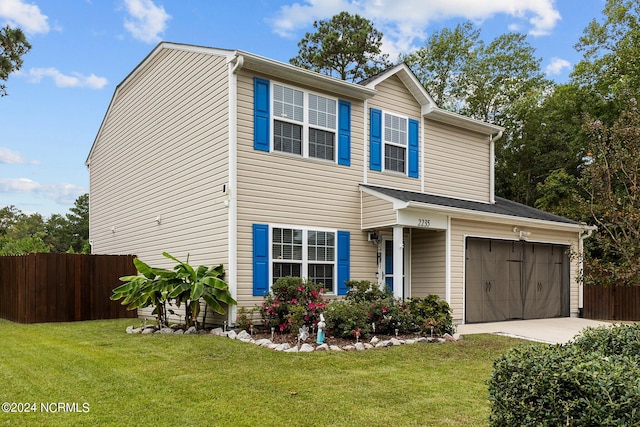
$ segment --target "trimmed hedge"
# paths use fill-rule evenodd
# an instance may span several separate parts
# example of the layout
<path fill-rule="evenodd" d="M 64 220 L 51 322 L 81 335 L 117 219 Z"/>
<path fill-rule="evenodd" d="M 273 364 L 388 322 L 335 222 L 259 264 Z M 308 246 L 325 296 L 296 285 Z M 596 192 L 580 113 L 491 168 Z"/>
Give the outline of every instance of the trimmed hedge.
<path fill-rule="evenodd" d="M 587 329 L 581 337 L 566 345 L 531 345 L 512 349 L 495 361 L 489 384 L 489 399 L 491 403 L 490 425 L 496 426 L 601 426 L 640 425 L 640 326 L 634 325 L 605 328 Z"/>

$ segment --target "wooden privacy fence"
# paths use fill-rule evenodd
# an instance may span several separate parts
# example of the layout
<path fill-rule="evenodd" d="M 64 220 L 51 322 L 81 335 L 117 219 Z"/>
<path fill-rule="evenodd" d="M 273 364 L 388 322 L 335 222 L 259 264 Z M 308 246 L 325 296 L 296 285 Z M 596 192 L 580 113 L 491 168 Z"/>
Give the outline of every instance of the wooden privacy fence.
<path fill-rule="evenodd" d="M 591 319 L 631 321 L 636 321 L 640 320 L 640 287 L 615 287 L 589 286 L 585 285 L 583 289 L 583 317 Z"/>
<path fill-rule="evenodd" d="M 118 277 L 137 274 L 133 261 L 134 255 L 97 255 L 75 254 L 39 253 L 35 254 L 8 256 L 0 256 L 0 318 L 22 323 L 57 322 L 137 317 L 136 311 L 129 311 L 117 301 L 111 301 L 112 290 L 121 284 Z"/>

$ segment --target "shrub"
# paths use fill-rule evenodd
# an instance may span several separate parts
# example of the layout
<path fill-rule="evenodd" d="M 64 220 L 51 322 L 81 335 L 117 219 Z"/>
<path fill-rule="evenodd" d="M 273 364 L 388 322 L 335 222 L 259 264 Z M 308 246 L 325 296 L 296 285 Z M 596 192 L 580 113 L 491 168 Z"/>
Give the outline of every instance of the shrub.
<path fill-rule="evenodd" d="M 490 422 L 492 426 L 554 426 L 561 425 L 584 426 L 640 425 L 640 358 L 628 349 L 637 347 L 637 341 L 640 336 L 638 326 L 603 329 L 588 332 L 586 337 L 566 345 L 533 345 L 512 349 L 495 361 L 488 387 L 491 406 Z M 618 343 L 620 354 L 607 354 L 613 347 L 607 347 L 612 342 Z M 626 337 L 621 339 L 610 337 Z"/>
<path fill-rule="evenodd" d="M 378 285 L 366 280 L 359 281 L 349 281 L 345 282 L 348 289 L 345 299 L 349 301 L 358 302 L 372 302 L 378 299 L 391 298 L 393 297 L 393 295 L 387 286 L 384 290 Z"/>
<path fill-rule="evenodd" d="M 369 310 L 369 319 L 370 323 L 375 323 L 375 327 L 376 333 L 391 335 L 395 334 L 396 328 L 399 333 L 405 333 L 417 331 L 415 320 L 411 314 L 408 304 L 402 300 L 390 297 L 378 298 L 374 301 L 370 303 Z"/>
<path fill-rule="evenodd" d="M 303 325 L 315 325 L 319 320 L 319 315 L 326 307 L 328 303 L 323 296 L 324 290 L 321 284 L 306 281 L 298 277 L 285 277 L 279 279 L 274 283 L 270 292 L 265 297 L 259 310 L 262 318 L 263 324 L 268 327 L 275 327 L 277 331 L 284 333 L 297 330 Z"/>
<path fill-rule="evenodd" d="M 369 304 L 365 302 L 356 302 L 344 300 L 338 300 L 330 303 L 325 313 L 326 317 L 327 331 L 332 335 L 345 338 L 353 337 L 353 331 L 360 329 L 362 337 L 369 335 L 371 331 L 371 324 L 368 319 Z"/>
<path fill-rule="evenodd" d="M 252 325 L 253 327 L 253 315 L 255 311 L 255 308 L 249 309 L 245 307 L 239 307 L 236 318 L 236 327 L 241 330 L 249 331 Z"/>
<path fill-rule="evenodd" d="M 434 334 L 439 335 L 443 335 L 447 333 L 451 334 L 455 333 L 451 311 L 449 304 L 445 301 L 440 299 L 437 295 L 431 294 L 424 298 L 420 298 L 414 297 L 409 300 L 409 309 L 412 314 L 419 329 L 423 334 L 430 334 L 432 325 Z"/>
<path fill-rule="evenodd" d="M 609 327 L 603 326 L 595 328 L 586 328 L 581 335 L 574 340 L 574 345 L 579 346 L 583 352 L 592 352 L 596 351 L 600 352 L 606 356 L 617 355 L 626 355 L 633 356 L 640 355 L 640 322 L 633 325 L 624 325 L 617 327 Z"/>

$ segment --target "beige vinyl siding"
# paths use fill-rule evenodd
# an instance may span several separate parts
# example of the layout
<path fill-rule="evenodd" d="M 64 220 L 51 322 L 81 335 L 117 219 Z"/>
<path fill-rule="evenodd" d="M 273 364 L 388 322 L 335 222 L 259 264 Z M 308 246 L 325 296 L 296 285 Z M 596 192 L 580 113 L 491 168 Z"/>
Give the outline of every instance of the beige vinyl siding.
<path fill-rule="evenodd" d="M 375 88 L 378 92 L 375 96 L 368 101 L 368 108 L 374 108 L 420 121 L 421 116 L 421 107 L 413 96 L 402 82 L 397 76 L 391 76 L 376 86 Z M 421 191 L 421 178 L 410 178 L 397 172 L 379 172 L 370 170 L 367 162 L 367 183 L 373 185 L 378 185 L 415 191 Z M 367 128 L 365 132 L 367 146 L 369 139 L 369 129 Z M 369 111 L 367 111 L 367 127 L 369 122 Z M 420 165 L 420 174 L 423 174 L 423 169 Z"/>
<path fill-rule="evenodd" d="M 363 155 L 361 140 L 363 119 L 362 114 L 363 106 L 361 101 L 346 99 L 351 102 L 351 166 L 347 167 L 331 162 L 280 153 L 270 153 L 253 150 L 253 74 L 245 70 L 238 75 L 238 281 L 238 305 L 252 307 L 263 299 L 252 295 L 252 225 L 256 223 L 326 228 L 351 231 L 351 278 L 375 280 L 376 256 L 375 246 L 367 242 L 367 233 L 360 230 L 360 196 L 359 183 L 362 177 Z M 269 77 L 259 76 L 270 80 L 277 81 Z M 333 94 L 326 94 L 337 98 L 341 98 Z"/>
<path fill-rule="evenodd" d="M 94 253 L 135 254 L 149 264 L 168 267 L 175 264 L 161 255 L 164 250 L 183 260 L 189 255 L 190 263 L 196 265 L 227 264 L 228 229 L 227 214 L 222 187 L 228 180 L 228 88 L 226 59 L 222 57 L 178 50 L 166 49 L 160 51 L 132 75 L 123 87 L 117 89 L 90 158 L 90 234 Z M 159 224 L 154 220 L 158 215 L 161 219 Z"/>
<path fill-rule="evenodd" d="M 411 296 L 423 298 L 431 294 L 436 294 L 443 300 L 446 296 L 446 233 L 442 231 L 433 231 L 429 230 L 413 229 L 411 233 Z"/>
<path fill-rule="evenodd" d="M 478 237 L 511 240 L 517 239 L 512 227 L 517 226 L 532 233 L 527 241 L 534 243 L 551 243 L 570 246 L 573 253 L 578 250 L 578 232 L 567 232 L 541 229 L 527 225 L 520 226 L 516 222 L 503 224 L 473 221 L 457 219 L 451 219 L 451 306 L 455 323 L 462 323 L 464 310 L 464 294 L 465 280 L 464 276 L 465 264 L 465 237 Z M 578 262 L 573 256 L 570 274 L 570 311 L 572 316 L 577 316 L 578 310 Z"/>
<path fill-rule="evenodd" d="M 393 210 L 393 204 L 364 192 L 362 192 L 362 229 L 373 229 L 393 225 L 397 223 L 397 218 L 396 211 Z"/>
<path fill-rule="evenodd" d="M 468 200 L 484 202 L 490 202 L 491 198 L 490 178 L 491 174 L 490 167 L 492 159 L 490 153 L 489 137 L 487 136 L 430 120 L 425 120 L 425 163 L 424 172 L 426 193 Z"/>

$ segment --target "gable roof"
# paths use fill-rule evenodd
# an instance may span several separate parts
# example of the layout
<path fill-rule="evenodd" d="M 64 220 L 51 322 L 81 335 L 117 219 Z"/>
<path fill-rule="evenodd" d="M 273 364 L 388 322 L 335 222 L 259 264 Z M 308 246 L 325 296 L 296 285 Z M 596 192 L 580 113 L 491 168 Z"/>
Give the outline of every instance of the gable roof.
<path fill-rule="evenodd" d="M 444 211 L 482 215 L 505 217 L 559 224 L 565 226 L 581 228 L 590 228 L 581 223 L 512 201 L 497 196 L 495 203 L 484 203 L 434 195 L 430 194 L 364 184 L 360 184 L 361 188 L 372 191 L 395 201 L 400 202 L 406 207 L 439 208 Z"/>
<path fill-rule="evenodd" d="M 161 52 L 165 49 L 195 52 L 211 55 L 226 57 L 227 63 L 233 64 L 235 73 L 242 68 L 246 68 L 258 72 L 299 83 L 354 99 L 363 100 L 370 98 L 376 94 L 377 90 L 312 71 L 243 51 L 168 42 L 160 42 L 116 87 L 108 107 L 85 162 L 89 167 L 91 156 L 106 120 L 117 96 L 121 89 L 125 86 L 149 63 Z"/>
<path fill-rule="evenodd" d="M 376 75 L 359 82 L 360 85 L 374 89 L 380 83 L 392 76 L 397 76 L 407 88 L 412 95 L 421 106 L 423 116 L 433 120 L 463 128 L 469 130 L 489 135 L 497 134 L 501 135 L 505 128 L 479 120 L 439 108 L 410 68 L 406 63 L 401 63 L 383 71 Z"/>

